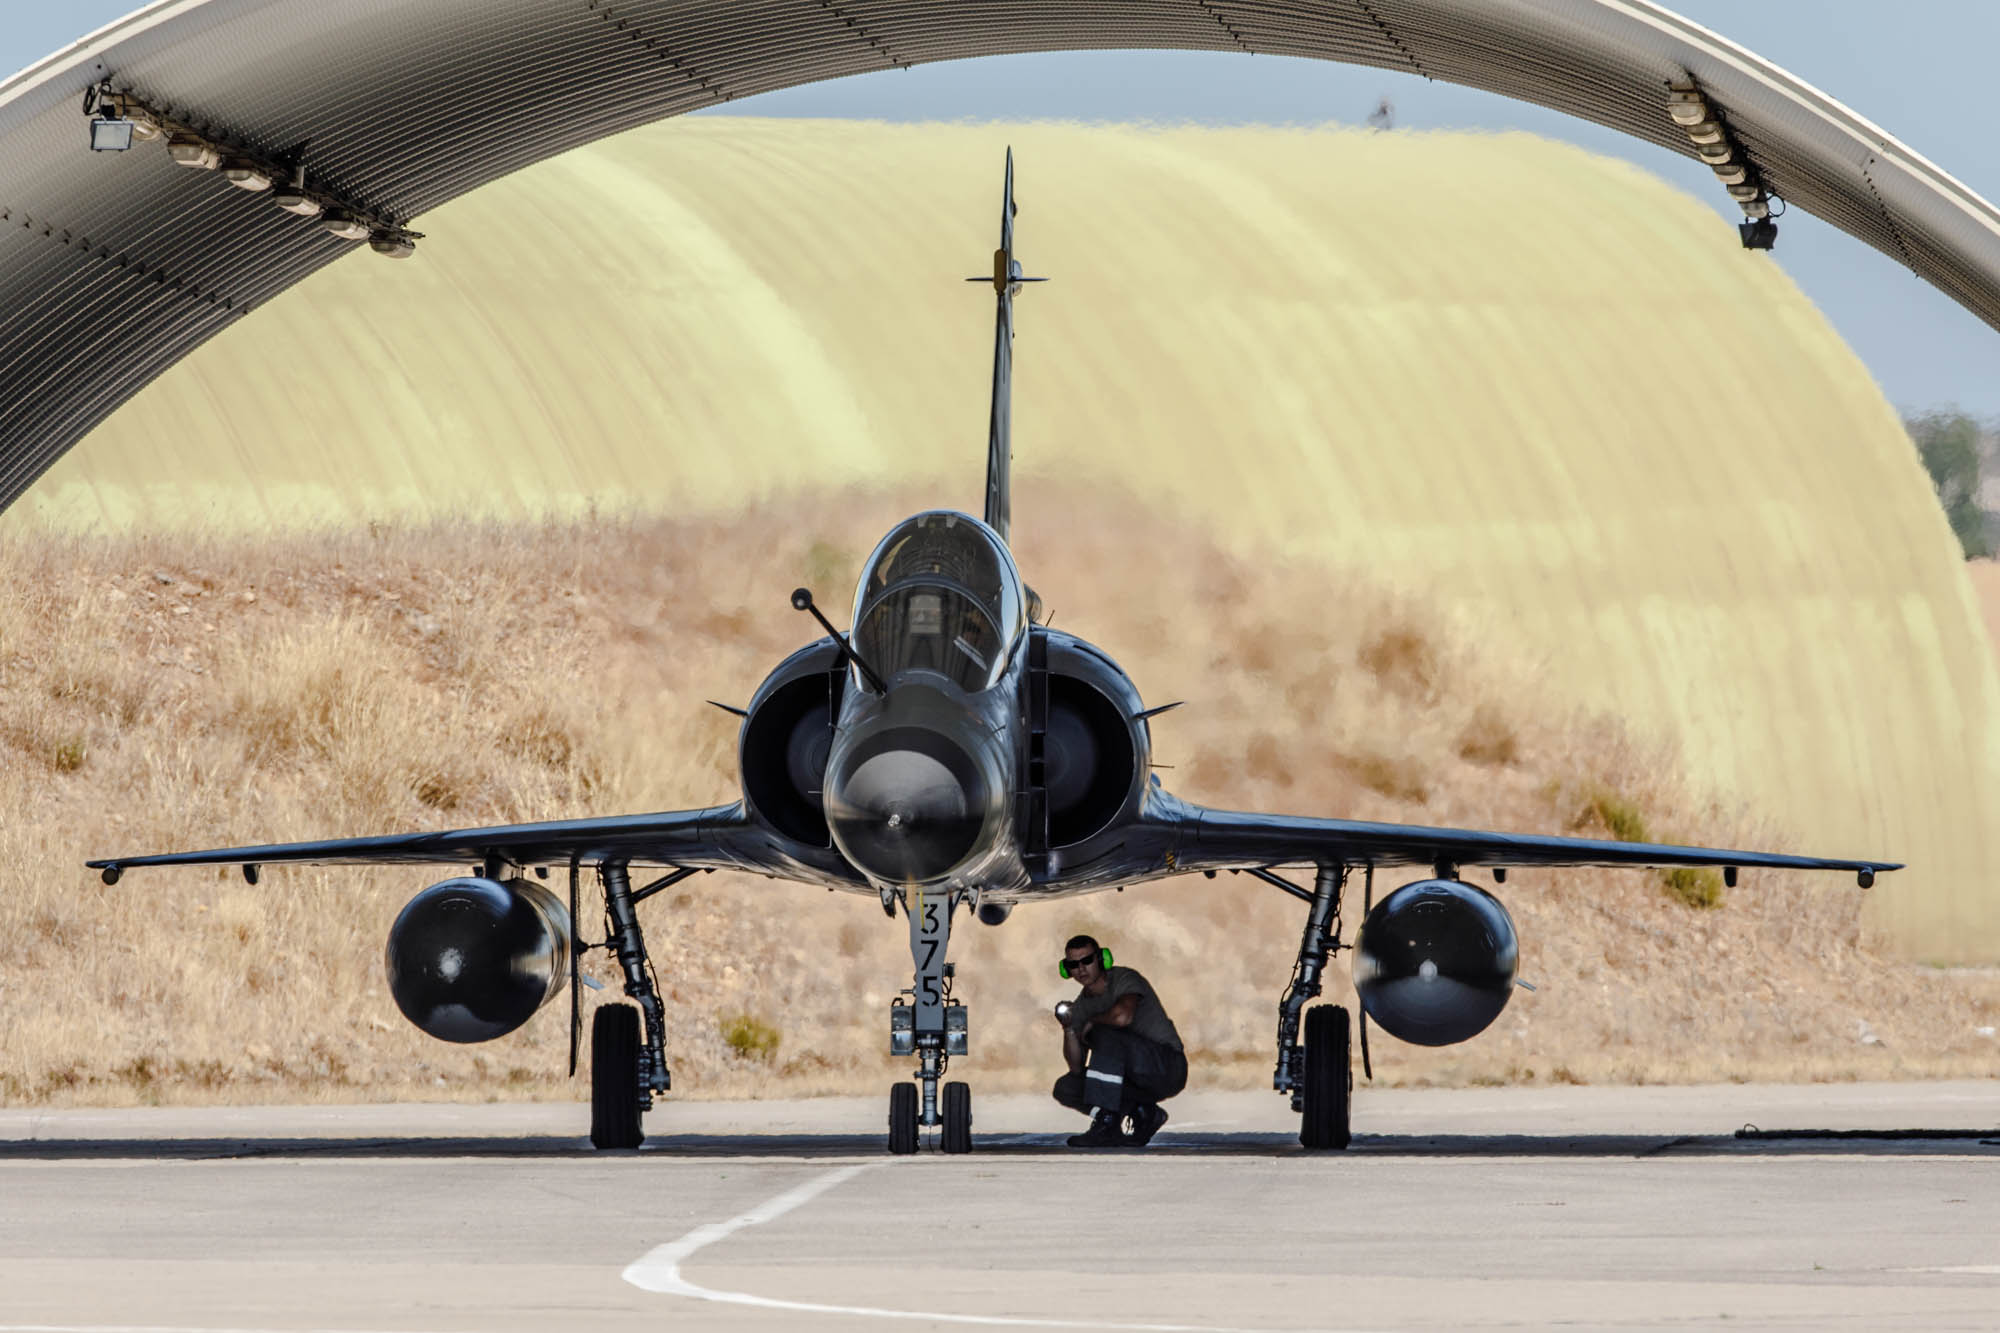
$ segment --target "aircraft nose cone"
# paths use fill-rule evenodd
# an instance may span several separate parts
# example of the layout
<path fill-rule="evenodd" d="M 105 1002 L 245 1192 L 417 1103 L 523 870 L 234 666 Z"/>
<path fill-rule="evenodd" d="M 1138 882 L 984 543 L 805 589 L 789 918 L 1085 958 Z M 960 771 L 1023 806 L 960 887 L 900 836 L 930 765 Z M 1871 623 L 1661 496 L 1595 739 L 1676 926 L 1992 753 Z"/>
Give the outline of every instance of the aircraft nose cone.
<path fill-rule="evenodd" d="M 876 733 L 837 756 L 825 788 L 825 808 L 836 845 L 855 866 L 874 878 L 901 883 L 924 883 L 944 877 L 974 853 L 986 824 L 991 788 L 968 752 L 948 737 L 925 728 L 895 727 Z"/>

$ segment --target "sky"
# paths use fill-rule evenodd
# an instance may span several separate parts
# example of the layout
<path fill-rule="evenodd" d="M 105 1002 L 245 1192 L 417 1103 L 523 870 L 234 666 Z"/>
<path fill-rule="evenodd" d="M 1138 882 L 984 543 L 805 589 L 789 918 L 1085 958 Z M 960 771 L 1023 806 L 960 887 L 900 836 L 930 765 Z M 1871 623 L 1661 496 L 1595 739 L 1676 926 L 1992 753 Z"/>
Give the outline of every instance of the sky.
<path fill-rule="evenodd" d="M 712 114 L 919 120 L 1059 119 L 1224 124 L 1361 124 L 1383 95 L 1392 99 L 1398 128 L 1526 130 L 1638 163 L 1708 202 L 1732 221 L 1741 217 L 1704 166 L 1610 130 L 1525 103 L 1404 74 L 1314 60 L 1207 53 L 1149 51 L 1073 53 L 992 58 L 853 77 L 746 99 Z M 1882 127 L 1989 200 L 2000 200 L 2000 144 L 1991 103 L 1983 94 L 2000 41 L 2000 4 L 1985 0 L 1789 0 L 1671 0 L 1668 6 L 1789 70 Z M 2000 331 L 1993 330 L 1886 256 L 1796 209 L 1783 220 L 1774 257 L 1850 342 L 1895 405 L 1908 411 L 1958 405 L 1981 416 L 2000 418 Z M 0 31 L 0 69 L 19 69 L 133 8 L 132 0 L 0 0 L 9 20 Z"/>

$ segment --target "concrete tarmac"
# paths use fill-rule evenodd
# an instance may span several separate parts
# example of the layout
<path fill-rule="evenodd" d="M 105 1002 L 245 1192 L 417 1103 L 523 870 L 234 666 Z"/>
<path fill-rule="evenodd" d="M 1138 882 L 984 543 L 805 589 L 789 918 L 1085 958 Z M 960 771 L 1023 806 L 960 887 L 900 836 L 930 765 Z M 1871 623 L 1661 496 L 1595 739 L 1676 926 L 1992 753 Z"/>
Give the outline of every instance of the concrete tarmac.
<path fill-rule="evenodd" d="M 975 1154 L 889 1159 L 881 1150 L 887 1098 L 743 1103 L 667 1102 L 648 1116 L 648 1144 L 636 1153 L 592 1153 L 582 1105 L 395 1106 L 0 1112 L 0 1330 L 370 1330 L 987 1327 L 1151 1330 L 1485 1328 L 2000 1328 L 2000 1081 L 1975 1083 L 1359 1092 L 1350 1152 L 1307 1155 L 1275 1094 L 1192 1094 L 1168 1104 L 1174 1117 L 1150 1150 L 1081 1153 L 1062 1145 L 1082 1121 L 1038 1097 L 975 1097 Z"/>

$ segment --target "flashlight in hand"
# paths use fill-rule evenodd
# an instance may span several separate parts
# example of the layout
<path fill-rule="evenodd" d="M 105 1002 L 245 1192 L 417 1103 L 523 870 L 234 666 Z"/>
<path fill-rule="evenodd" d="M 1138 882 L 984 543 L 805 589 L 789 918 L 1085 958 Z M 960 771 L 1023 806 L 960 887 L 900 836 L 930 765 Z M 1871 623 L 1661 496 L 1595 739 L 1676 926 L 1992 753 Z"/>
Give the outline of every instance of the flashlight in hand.
<path fill-rule="evenodd" d="M 1059 1021 L 1066 1024 L 1073 1005 L 1069 1000 L 1060 1001 L 1055 1005 L 1054 1012 Z"/>

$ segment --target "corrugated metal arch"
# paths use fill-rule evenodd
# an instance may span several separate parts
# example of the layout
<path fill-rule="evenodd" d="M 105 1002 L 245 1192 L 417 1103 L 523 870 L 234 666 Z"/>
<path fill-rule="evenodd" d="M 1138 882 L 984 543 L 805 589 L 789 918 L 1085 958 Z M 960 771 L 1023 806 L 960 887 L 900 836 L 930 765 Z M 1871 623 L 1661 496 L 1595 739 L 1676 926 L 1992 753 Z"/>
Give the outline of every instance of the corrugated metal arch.
<path fill-rule="evenodd" d="M 1402 70 L 1541 103 L 1693 156 L 1694 146 L 1666 112 L 1668 86 L 1692 76 L 1768 188 L 1895 258 L 2000 328 L 2000 211 L 1854 112 L 1754 54 L 1645 0 L 423 0 L 160 0 L 0 85 L 0 507 L 10 503 L 54 460 L 125 399 L 227 323 L 357 246 L 205 172 L 176 167 L 155 145 L 126 153 L 89 153 L 81 101 L 101 80 L 207 135 L 270 159 L 302 159 L 314 184 L 396 225 L 516 168 L 623 129 L 744 96 L 826 78 L 947 59 L 1061 49 L 1182 48 L 1316 57 Z"/>

